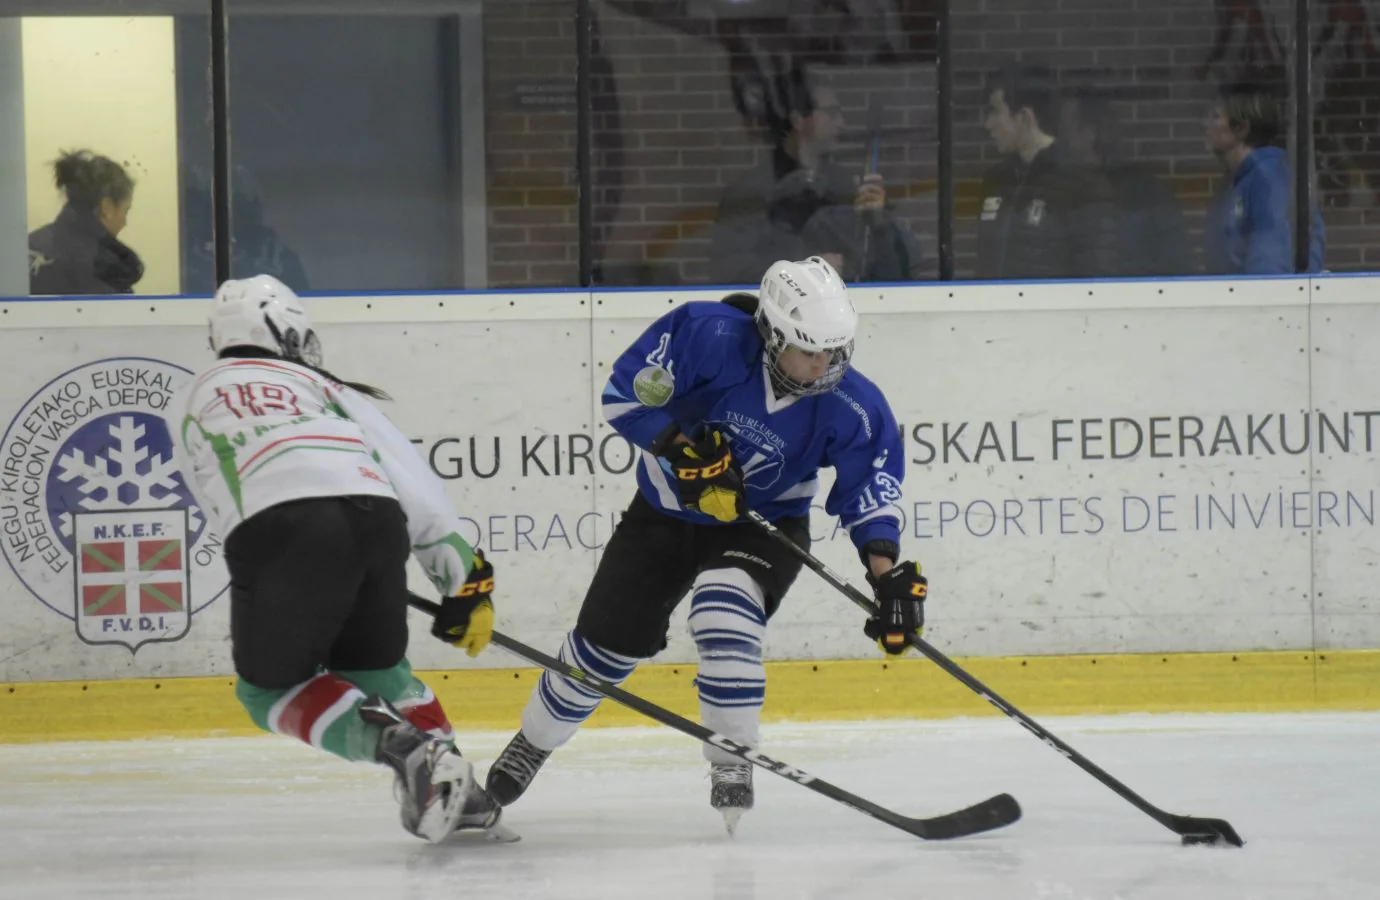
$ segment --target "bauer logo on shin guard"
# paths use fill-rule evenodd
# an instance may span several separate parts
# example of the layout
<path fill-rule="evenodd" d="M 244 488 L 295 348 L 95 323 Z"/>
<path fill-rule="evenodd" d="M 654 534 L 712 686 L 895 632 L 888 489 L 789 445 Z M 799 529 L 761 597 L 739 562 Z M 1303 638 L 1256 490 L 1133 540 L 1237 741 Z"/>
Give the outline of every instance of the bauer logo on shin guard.
<path fill-rule="evenodd" d="M 229 584 L 219 535 L 215 534 L 182 480 L 172 454 L 172 438 L 164 420 L 175 392 L 192 378 L 191 371 L 164 361 L 144 358 L 114 358 L 87 363 L 57 375 L 16 410 L 0 445 L 0 519 L 5 557 L 19 579 L 41 604 L 74 622 L 79 639 L 91 644 L 120 644 L 133 651 L 147 643 L 176 641 L 189 632 L 191 617 L 224 593 Z"/>

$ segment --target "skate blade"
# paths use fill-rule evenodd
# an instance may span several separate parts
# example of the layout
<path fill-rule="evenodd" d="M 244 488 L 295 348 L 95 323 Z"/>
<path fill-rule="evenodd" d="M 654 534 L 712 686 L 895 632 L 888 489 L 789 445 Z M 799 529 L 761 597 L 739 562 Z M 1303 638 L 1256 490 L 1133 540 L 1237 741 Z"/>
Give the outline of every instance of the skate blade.
<path fill-rule="evenodd" d="M 470 834 L 483 833 L 491 842 L 506 843 L 512 843 L 521 840 L 521 836 L 501 823 L 502 808 L 495 808 L 494 812 L 487 816 L 462 816 L 455 829 L 456 833 L 461 834 L 466 833 Z"/>
<path fill-rule="evenodd" d="M 723 816 L 726 829 L 730 837 L 735 836 L 738 824 L 743 814 L 744 810 L 740 808 L 723 808 L 720 811 Z"/>
<path fill-rule="evenodd" d="M 521 840 L 521 835 L 513 831 L 506 826 L 499 823 L 494 823 L 488 826 L 478 825 L 459 825 L 454 832 L 457 842 L 465 843 L 477 840 L 481 837 L 489 842 L 496 843 L 515 843 Z"/>
<path fill-rule="evenodd" d="M 505 826 L 501 824 L 496 823 L 484 831 L 486 835 L 491 842 L 504 843 L 514 843 L 521 840 L 521 836 Z"/>

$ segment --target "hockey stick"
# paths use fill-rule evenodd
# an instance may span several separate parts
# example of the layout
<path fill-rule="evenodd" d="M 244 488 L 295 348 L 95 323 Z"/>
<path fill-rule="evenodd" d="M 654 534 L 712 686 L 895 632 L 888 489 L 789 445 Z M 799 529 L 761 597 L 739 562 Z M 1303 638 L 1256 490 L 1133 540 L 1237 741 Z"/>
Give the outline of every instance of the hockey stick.
<path fill-rule="evenodd" d="M 1181 836 L 1184 844 L 1201 844 L 1243 846 L 1244 841 L 1229 823 L 1221 819 L 1186 816 L 1168 813 L 1153 805 L 998 695 L 922 638 L 908 634 L 909 643 L 944 670 L 1052 748 L 1093 776 L 1120 796 L 1170 830 Z M 807 566 L 860 607 L 875 616 L 879 610 L 876 602 L 836 574 L 808 551 L 795 543 L 756 511 L 748 510 L 748 517 L 776 540 L 788 548 Z"/>
<path fill-rule="evenodd" d="M 968 808 L 931 818 L 909 818 L 884 808 L 785 763 L 774 760 L 752 749 L 555 658 L 546 655 L 498 631 L 493 631 L 492 642 L 529 662 L 547 670 L 578 681 L 584 686 L 665 725 L 730 753 L 746 761 L 925 840 L 943 840 L 976 834 L 1012 824 L 1020 818 L 1021 810 L 1015 799 L 1007 794 L 1000 794 Z M 439 604 L 411 593 L 409 602 L 412 607 L 434 616 L 440 612 Z"/>

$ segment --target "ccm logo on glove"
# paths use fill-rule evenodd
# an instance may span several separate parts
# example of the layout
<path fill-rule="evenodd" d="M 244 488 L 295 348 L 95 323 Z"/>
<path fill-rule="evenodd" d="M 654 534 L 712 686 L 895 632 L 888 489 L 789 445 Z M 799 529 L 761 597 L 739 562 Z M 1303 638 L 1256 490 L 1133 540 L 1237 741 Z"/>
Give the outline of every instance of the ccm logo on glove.
<path fill-rule="evenodd" d="M 494 589 L 494 569 L 479 549 L 475 548 L 473 565 L 467 579 L 454 596 L 443 598 L 440 612 L 435 616 L 431 632 L 434 636 L 466 651 L 469 656 L 475 657 L 491 642 L 494 620 L 494 612 L 491 595 Z"/>
<path fill-rule="evenodd" d="M 670 445 L 665 455 L 677 480 L 677 488 L 681 505 L 686 509 L 700 512 L 724 523 L 730 523 L 739 519 L 745 509 L 744 487 L 741 472 L 733 459 L 729 443 L 719 431 L 711 431 L 701 440 L 692 444 L 680 442 Z"/>

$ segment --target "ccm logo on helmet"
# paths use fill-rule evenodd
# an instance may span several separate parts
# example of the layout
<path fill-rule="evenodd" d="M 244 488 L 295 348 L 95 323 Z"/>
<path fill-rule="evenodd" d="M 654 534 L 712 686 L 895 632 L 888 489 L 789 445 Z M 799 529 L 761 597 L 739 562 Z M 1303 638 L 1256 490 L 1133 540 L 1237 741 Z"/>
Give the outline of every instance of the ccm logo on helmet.
<path fill-rule="evenodd" d="M 847 344 L 852 339 L 846 336 L 842 336 L 825 338 L 823 341 L 817 341 L 797 327 L 795 333 L 798 339 L 803 342 L 810 345 L 819 345 L 825 347 Z"/>
<path fill-rule="evenodd" d="M 807 297 L 807 292 L 792 278 L 784 272 L 779 272 L 777 276 L 779 279 L 795 291 L 798 296 L 803 297 Z"/>

